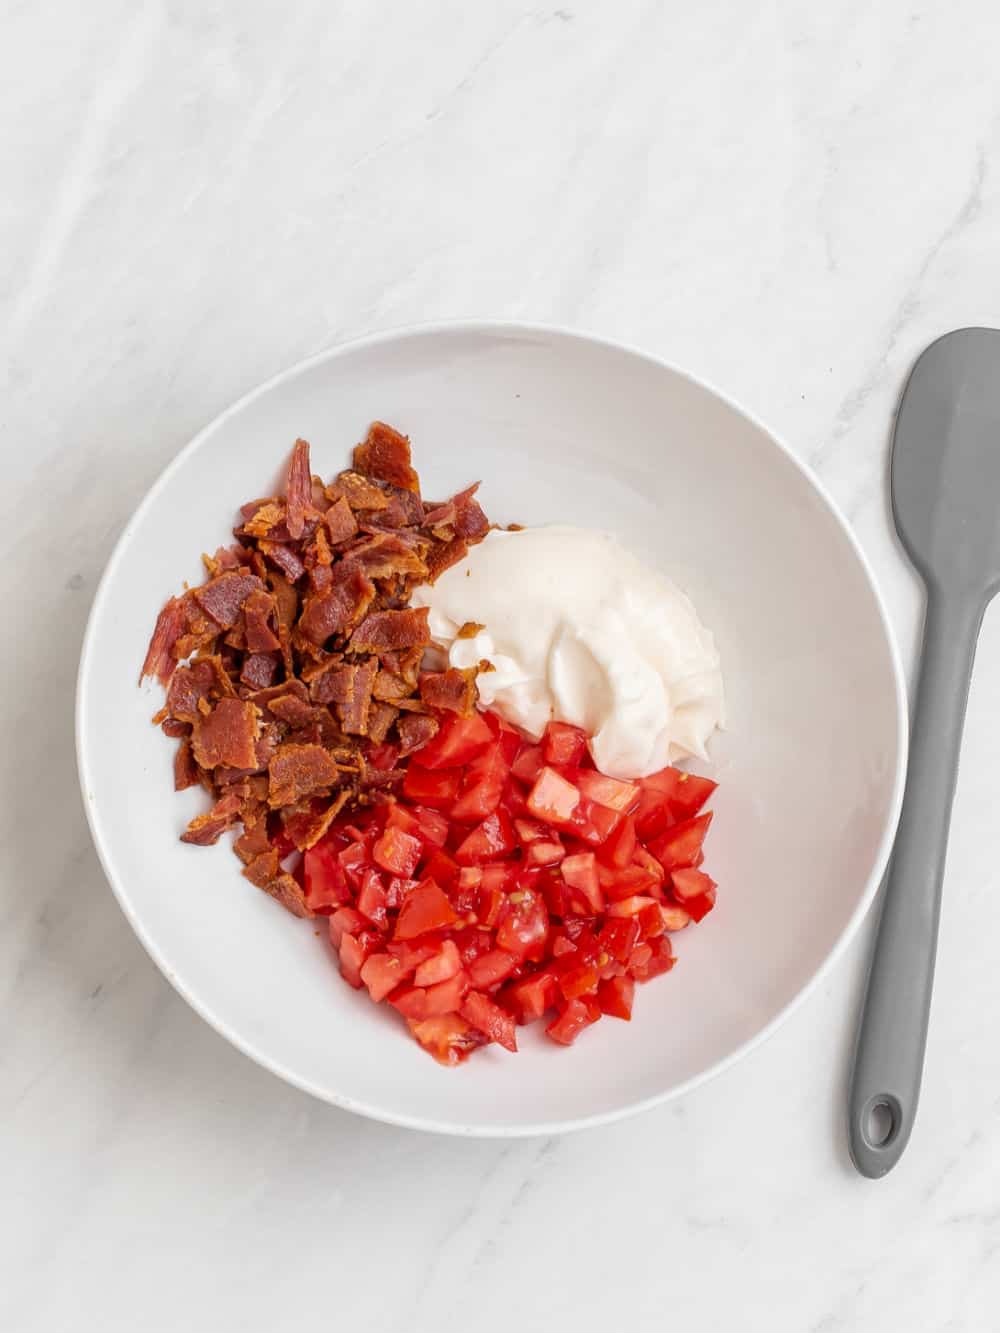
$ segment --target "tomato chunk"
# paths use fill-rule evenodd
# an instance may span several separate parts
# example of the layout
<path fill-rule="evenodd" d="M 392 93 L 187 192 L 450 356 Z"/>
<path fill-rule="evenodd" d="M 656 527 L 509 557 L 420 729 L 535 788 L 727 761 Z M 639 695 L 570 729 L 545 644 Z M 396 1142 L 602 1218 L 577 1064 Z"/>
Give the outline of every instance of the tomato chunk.
<path fill-rule="evenodd" d="M 544 764 L 542 747 L 538 745 L 528 745 L 521 749 L 511 765 L 511 775 L 529 786 L 534 783 Z"/>
<path fill-rule="evenodd" d="M 592 802 L 622 813 L 632 810 L 638 802 L 640 791 L 639 784 L 628 783 L 606 776 L 594 770 L 583 770 L 578 773 L 577 783 L 582 794 Z"/>
<path fill-rule="evenodd" d="M 407 799 L 419 804 L 441 810 L 448 810 L 457 798 L 461 783 L 461 770 L 452 768 L 428 769 L 412 761 L 407 768 L 403 783 L 403 792 Z"/>
<path fill-rule="evenodd" d="M 585 914 L 598 914 L 604 909 L 604 896 L 598 879 L 595 855 L 589 851 L 566 857 L 562 862 L 560 869 L 564 882 L 582 901 L 581 911 Z"/>
<path fill-rule="evenodd" d="M 603 1013 L 628 1021 L 631 1017 L 635 987 L 635 978 L 625 975 L 602 981 L 598 988 L 597 997 L 598 1003 Z"/>
<path fill-rule="evenodd" d="M 487 990 L 506 979 L 515 969 L 518 963 L 518 957 L 508 951 L 498 948 L 481 955 L 468 965 L 469 978 L 473 986 L 481 990 Z"/>
<path fill-rule="evenodd" d="M 538 819 L 549 823 L 567 824 L 580 803 L 580 794 L 577 788 L 552 768 L 543 766 L 527 798 L 528 810 Z"/>
<path fill-rule="evenodd" d="M 472 865 L 504 856 L 514 848 L 516 841 L 512 824 L 506 812 L 501 809 L 489 815 L 463 840 L 455 852 L 455 860 L 461 865 Z"/>
<path fill-rule="evenodd" d="M 516 1052 L 517 1048 L 515 1023 L 513 1017 L 482 993 L 472 990 L 467 993 L 461 1005 L 460 1013 L 472 1026 L 509 1051 Z"/>
<path fill-rule="evenodd" d="M 419 987 L 428 987 L 449 980 L 461 970 L 461 959 L 454 941 L 449 939 L 443 942 L 439 952 L 420 964 L 416 969 L 414 977 L 414 984 Z"/>
<path fill-rule="evenodd" d="M 556 1018 L 546 1029 L 546 1033 L 553 1041 L 565 1045 L 571 1045 L 583 1030 L 596 1020 L 589 1006 L 580 999 L 572 999 L 567 1002 Z M 596 1017 L 600 1016 L 599 1009 Z"/>
<path fill-rule="evenodd" d="M 468 765 L 460 797 L 454 803 L 450 811 L 452 819 L 462 822 L 480 822 L 498 808 L 508 773 L 508 769 L 500 744 L 496 742 Z"/>
<path fill-rule="evenodd" d="M 433 880 L 425 880 L 405 898 L 395 926 L 394 938 L 398 940 L 412 939 L 433 930 L 444 928 L 454 924 L 458 918 L 448 898 Z"/>
<path fill-rule="evenodd" d="M 464 1061 L 472 1051 L 484 1043 L 481 1034 L 456 1012 L 437 1017 L 409 1021 L 410 1031 L 417 1041 L 441 1064 L 451 1066 Z"/>
<path fill-rule="evenodd" d="M 372 849 L 373 860 L 383 869 L 394 875 L 406 878 L 413 876 L 421 857 L 422 847 L 420 839 L 395 827 L 387 826 L 384 832 L 375 842 Z"/>
<path fill-rule="evenodd" d="M 649 849 L 666 871 L 693 866 L 698 855 L 712 819 L 712 813 L 709 812 L 676 825 L 649 845 Z"/>
<path fill-rule="evenodd" d="M 330 842 L 322 842 L 305 851 L 303 857 L 306 903 L 314 912 L 328 914 L 341 905 L 351 901 L 351 893 L 344 870 L 338 858 L 338 849 Z"/>
<path fill-rule="evenodd" d="M 375 953 L 368 957 L 360 968 L 360 976 L 374 1002 L 380 1002 L 405 979 L 405 973 L 400 960 L 386 953 Z"/>
<path fill-rule="evenodd" d="M 442 720 L 438 734 L 417 752 L 420 766 L 426 769 L 441 769 L 462 767 L 478 756 L 493 740 L 493 733 L 481 714 L 476 713 L 469 717 L 449 716 Z"/>
<path fill-rule="evenodd" d="M 542 748 L 545 763 L 566 767 L 579 765 L 587 749 L 587 735 L 579 728 L 565 723 L 553 721 L 548 723 L 543 737 Z"/>

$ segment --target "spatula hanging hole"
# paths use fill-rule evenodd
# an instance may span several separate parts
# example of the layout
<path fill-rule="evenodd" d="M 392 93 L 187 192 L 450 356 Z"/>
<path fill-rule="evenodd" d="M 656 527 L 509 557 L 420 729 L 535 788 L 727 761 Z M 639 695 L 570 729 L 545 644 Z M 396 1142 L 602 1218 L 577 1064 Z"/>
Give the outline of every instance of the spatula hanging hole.
<path fill-rule="evenodd" d="M 871 1104 L 866 1113 L 864 1130 L 866 1139 L 872 1148 L 881 1148 L 887 1146 L 896 1132 L 896 1116 L 892 1107 L 885 1099 L 878 1099 Z"/>

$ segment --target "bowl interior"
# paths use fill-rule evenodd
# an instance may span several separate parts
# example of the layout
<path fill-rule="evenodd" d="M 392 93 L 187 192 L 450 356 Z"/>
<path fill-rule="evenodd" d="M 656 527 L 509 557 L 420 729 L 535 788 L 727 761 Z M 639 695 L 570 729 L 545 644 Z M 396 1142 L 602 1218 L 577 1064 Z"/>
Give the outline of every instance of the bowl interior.
<path fill-rule="evenodd" d="M 813 483 L 763 429 L 703 386 L 639 354 L 564 333 L 479 326 L 422 331 L 354 344 L 288 373 L 228 411 L 175 460 L 128 524 L 95 603 L 81 670 L 78 733 L 84 799 L 107 873 L 138 934 L 169 979 L 227 1038 L 280 1075 L 333 1102 L 390 1120 L 456 1132 L 534 1132 L 608 1118 L 664 1097 L 711 1072 L 753 1042 L 802 993 L 869 904 L 897 815 L 905 738 L 898 667 L 878 600 L 855 545 Z M 439 1068 L 407 1038 L 396 1015 L 342 984 L 316 923 L 296 921 L 244 881 L 228 843 L 201 850 L 177 842 L 182 825 L 205 804 L 203 794 L 172 792 L 172 745 L 149 723 L 162 692 L 135 683 L 155 613 L 168 594 L 201 577 L 199 553 L 227 541 L 237 503 L 269 491 L 297 434 L 312 441 L 314 470 L 332 475 L 374 417 L 409 432 L 426 494 L 434 499 L 481 478 L 483 506 L 496 522 L 564 522 L 608 528 L 688 591 L 720 646 L 727 689 L 728 730 L 714 742 L 714 774 L 721 781 L 706 866 L 720 883 L 718 909 L 700 926 L 674 937 L 679 966 L 639 992 L 631 1024 L 606 1019 L 569 1050 L 555 1049 L 538 1030 L 524 1029 L 518 1058 L 491 1048 L 457 1071 Z"/>

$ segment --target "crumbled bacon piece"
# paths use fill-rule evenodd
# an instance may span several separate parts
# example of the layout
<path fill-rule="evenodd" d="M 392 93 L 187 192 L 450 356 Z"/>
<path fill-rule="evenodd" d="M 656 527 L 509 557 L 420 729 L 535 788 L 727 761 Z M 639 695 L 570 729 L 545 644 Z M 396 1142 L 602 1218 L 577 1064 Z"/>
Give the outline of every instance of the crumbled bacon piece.
<path fill-rule="evenodd" d="M 465 669 L 451 668 L 442 672 L 426 672 L 421 675 L 419 685 L 421 699 L 431 707 L 457 713 L 462 716 L 471 716 L 478 698 L 476 682 L 478 668 Z"/>
<path fill-rule="evenodd" d="M 350 643 L 351 651 L 359 653 L 379 654 L 430 643 L 428 623 L 428 608 L 422 607 L 374 612 L 366 617 L 353 633 Z"/>
<path fill-rule="evenodd" d="M 411 463 L 410 443 L 408 438 L 382 422 L 376 422 L 371 425 L 366 440 L 355 447 L 353 457 L 354 466 L 358 471 L 410 491 L 419 492 L 419 478 Z"/>
<path fill-rule="evenodd" d="M 296 917 L 311 918 L 314 914 L 306 902 L 304 892 L 292 874 L 283 873 L 270 882 L 262 886 L 266 892 Z"/>
<path fill-rule="evenodd" d="M 389 505 L 389 498 L 385 491 L 375 482 L 357 472 L 344 471 L 326 489 L 326 496 L 332 503 L 342 497 L 346 499 L 352 510 L 384 510 Z"/>
<path fill-rule="evenodd" d="M 168 684 L 176 666 L 176 661 L 173 652 L 176 643 L 186 625 L 185 598 L 172 597 L 163 608 L 159 614 L 140 675 L 140 684 L 145 677 L 154 676 L 164 685 Z"/>
<path fill-rule="evenodd" d="M 346 497 L 341 495 L 326 511 L 324 520 L 329 534 L 329 540 L 334 546 L 338 546 L 352 539 L 358 531 L 358 525 L 353 512 Z"/>
<path fill-rule="evenodd" d="M 227 794 L 215 803 L 210 811 L 191 820 L 181 837 L 181 841 L 201 846 L 211 845 L 217 842 L 222 833 L 236 822 L 240 813 L 240 799 L 235 795 Z"/>
<path fill-rule="evenodd" d="M 263 889 L 280 875 L 280 864 L 278 851 L 268 848 L 257 855 L 247 863 L 243 873 L 248 880 L 258 887 Z"/>
<path fill-rule="evenodd" d="M 279 659 L 274 653 L 250 653 L 244 660 L 241 670 L 240 679 L 241 683 L 252 690 L 259 690 L 272 684 L 276 676 L 279 664 Z"/>
<path fill-rule="evenodd" d="M 321 745 L 286 743 L 279 747 L 269 763 L 269 803 L 272 808 L 279 808 L 297 803 L 316 792 L 331 788 L 339 782 L 340 770 L 332 755 Z"/>
<path fill-rule="evenodd" d="M 303 536 L 307 508 L 311 506 L 311 475 L 308 443 L 300 438 L 295 442 L 289 464 L 286 484 L 287 514 L 286 522 L 289 535 L 293 540 L 298 540 Z"/>
<path fill-rule="evenodd" d="M 274 597 L 261 589 L 252 593 L 247 599 L 244 606 L 246 650 L 251 654 L 272 652 L 280 649 L 280 642 L 270 625 L 272 618 L 276 619 L 277 611 Z"/>
<path fill-rule="evenodd" d="M 399 756 L 403 757 L 421 748 L 434 737 L 439 729 L 439 724 L 436 719 L 426 714 L 407 713 L 397 721 L 397 731 L 401 742 Z"/>
<path fill-rule="evenodd" d="M 259 734 L 259 711 L 252 703 L 228 698 L 220 700 L 207 714 L 199 712 L 195 720 L 192 740 L 194 755 L 201 767 L 209 769 L 222 765 L 238 769 L 250 769 L 256 766 L 255 742 Z"/>
<path fill-rule="evenodd" d="M 334 579 L 328 591 L 306 599 L 305 606 L 299 622 L 299 628 L 304 637 L 318 646 L 334 635 L 346 632 L 362 617 L 375 596 L 375 587 L 360 566 L 349 560 L 344 560 L 334 567 Z"/>
<path fill-rule="evenodd" d="M 290 546 L 277 541 L 263 541 L 259 541 L 259 549 L 285 576 L 291 584 L 301 579 L 306 568 L 303 562 Z"/>
<path fill-rule="evenodd" d="M 366 735 L 373 685 L 377 669 L 377 661 L 373 658 L 367 658 L 363 663 L 352 665 L 349 669 L 351 673 L 348 697 L 338 702 L 337 707 L 344 733 L 356 735 Z"/>
<path fill-rule="evenodd" d="M 261 581 L 253 574 L 241 569 L 225 572 L 211 579 L 205 584 L 193 590 L 192 595 L 200 607 L 221 629 L 230 629 L 235 623 L 238 615 L 250 594 L 261 589 Z"/>
<path fill-rule="evenodd" d="M 180 791 L 199 784 L 201 780 L 201 771 L 193 755 L 191 742 L 188 737 L 184 737 L 180 740 L 174 761 L 174 791 Z"/>

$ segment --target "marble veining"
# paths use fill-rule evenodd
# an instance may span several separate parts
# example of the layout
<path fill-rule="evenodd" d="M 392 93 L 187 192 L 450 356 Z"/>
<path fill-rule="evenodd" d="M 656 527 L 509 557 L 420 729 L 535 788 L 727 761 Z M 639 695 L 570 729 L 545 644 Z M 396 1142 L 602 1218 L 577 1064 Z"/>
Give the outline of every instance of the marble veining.
<path fill-rule="evenodd" d="M 370 1328 L 479 1330 L 649 1328 L 807 1330 L 995 1330 L 1000 1299 L 1000 1065 L 996 1058 L 1000 900 L 995 821 L 1000 616 L 987 614 L 972 695 L 953 829 L 925 1090 L 918 1124 L 902 1166 L 878 1185 L 855 1176 L 844 1149 L 844 1087 L 870 926 L 810 1001 L 757 1054 L 694 1094 L 634 1121 L 567 1138 L 508 1143 L 451 1141 L 388 1128 L 325 1107 L 273 1079 L 227 1046 L 177 998 L 138 945 L 105 884 L 81 816 L 72 752 L 73 685 L 79 643 L 98 576 L 125 518 L 161 468 L 199 427 L 263 377 L 332 343 L 390 325 L 471 315 L 563 323 L 644 346 L 728 390 L 787 440 L 841 503 L 871 560 L 912 672 L 921 597 L 888 526 L 885 480 L 891 417 L 909 364 L 930 339 L 961 324 L 1000 325 L 1000 90 L 995 71 L 1000 9 L 984 0 L 657 3 L 653 0 L 465 3 L 98 0 L 85 6 L 15 0 L 4 7 L 0 63 L 0 454 L 5 498 L 0 577 L 9 631 L 3 656 L 0 928 L 0 1326 L 11 1331 Z"/>

